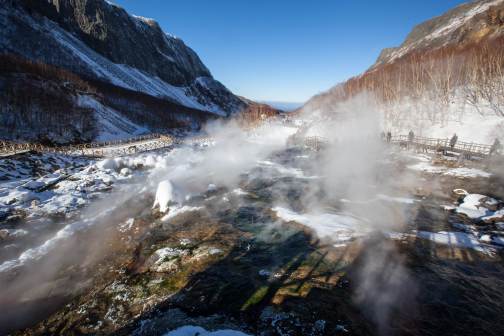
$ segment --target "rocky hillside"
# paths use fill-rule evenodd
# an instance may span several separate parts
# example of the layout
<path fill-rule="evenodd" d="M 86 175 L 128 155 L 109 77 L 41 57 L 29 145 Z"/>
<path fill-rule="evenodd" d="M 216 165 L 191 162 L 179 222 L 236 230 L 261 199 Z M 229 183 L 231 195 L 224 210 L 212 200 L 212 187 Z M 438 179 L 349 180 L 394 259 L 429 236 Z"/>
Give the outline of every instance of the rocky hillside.
<path fill-rule="evenodd" d="M 399 47 L 387 48 L 383 49 L 375 64 L 371 68 L 390 63 L 397 59 L 410 53 L 429 50 L 455 44 L 465 44 L 473 42 L 477 42 L 485 38 L 502 34 L 504 29 L 504 2 L 501 0 L 484 0 L 471 2 L 458 6 L 442 15 L 424 22 L 414 27 L 405 40 Z"/>
<path fill-rule="evenodd" d="M 396 133 L 407 133 L 411 128 L 418 134 L 439 137 L 447 137 L 458 131 L 464 138 L 489 143 L 504 133 L 504 0 L 481 0 L 461 5 L 440 16 L 415 26 L 400 47 L 383 49 L 375 64 L 364 73 L 337 85 L 329 90 L 310 99 L 299 111 L 327 116 L 338 110 L 338 106 L 341 102 L 364 96 L 367 101 L 373 101 L 373 107 L 380 115 L 383 129 L 391 130 Z"/>
<path fill-rule="evenodd" d="M 81 80 L 88 82 L 95 89 L 106 87 L 116 93 L 115 101 L 120 98 L 131 103 L 123 102 L 121 110 L 113 110 L 118 117 L 109 118 L 107 122 L 100 122 L 107 113 L 94 116 L 97 121 L 95 135 L 100 137 L 100 128 L 116 128 L 115 133 L 130 133 L 119 125 L 110 125 L 110 119 L 120 120 L 122 115 L 131 115 L 130 106 L 139 106 L 138 96 L 143 96 L 142 100 L 162 101 L 161 105 L 173 107 L 165 113 L 175 113 L 177 119 L 192 123 L 184 112 L 188 110 L 194 115 L 199 111 L 203 119 L 213 115 L 227 117 L 246 108 L 245 104 L 214 78 L 195 52 L 184 44 L 181 39 L 164 33 L 156 21 L 128 14 L 124 9 L 103 0 L 42 1 L 38 0 L 8 0 L 0 2 L 0 49 L 2 54 L 18 59 L 20 63 L 31 62 L 42 66 L 47 65 L 74 74 Z M 150 111 L 146 110 L 142 118 L 145 123 L 136 125 L 137 131 L 149 129 L 153 126 L 170 128 L 174 125 L 160 125 L 157 118 L 149 118 Z M 4 106 L 0 113 L 0 127 L 6 126 L 6 120 L 11 118 L 16 109 L 11 106 L 8 112 Z M 80 109 L 82 101 L 96 100 L 96 97 L 79 98 L 84 92 L 72 92 L 75 107 Z M 112 108 L 101 99 L 91 105 L 102 110 Z M 4 82 L 13 72 L 0 74 Z M 99 95 L 104 96 L 100 90 L 92 90 Z M 4 94 L 0 99 L 10 101 Z M 128 120 L 135 125 L 138 120 Z M 90 104 L 86 102 L 85 107 L 90 109 Z M 33 86 L 34 82 L 26 85 Z"/>

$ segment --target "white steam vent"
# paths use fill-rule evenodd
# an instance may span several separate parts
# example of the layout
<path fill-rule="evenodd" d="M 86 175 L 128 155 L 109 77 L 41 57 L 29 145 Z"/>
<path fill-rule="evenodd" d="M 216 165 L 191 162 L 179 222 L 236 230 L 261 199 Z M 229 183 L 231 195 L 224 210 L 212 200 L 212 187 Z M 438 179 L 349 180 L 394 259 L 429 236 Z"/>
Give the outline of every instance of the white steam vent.
<path fill-rule="evenodd" d="M 179 203 L 181 199 L 180 193 L 170 180 L 164 180 L 159 183 L 157 189 L 154 203 L 153 208 L 159 206 L 160 213 L 165 213 L 168 209 L 168 208 L 171 203 Z"/>

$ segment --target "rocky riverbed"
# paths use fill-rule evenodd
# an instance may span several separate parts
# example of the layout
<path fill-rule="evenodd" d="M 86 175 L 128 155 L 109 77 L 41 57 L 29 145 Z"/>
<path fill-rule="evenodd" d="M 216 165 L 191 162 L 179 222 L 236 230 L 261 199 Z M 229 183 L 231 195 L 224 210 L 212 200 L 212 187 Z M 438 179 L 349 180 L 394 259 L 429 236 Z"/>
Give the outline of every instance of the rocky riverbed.
<path fill-rule="evenodd" d="M 8 307 L 1 319 L 2 331 L 21 335 L 66 334 L 162 335 L 185 326 L 199 326 L 182 335 L 205 334 L 200 330 L 232 330 L 252 335 L 367 335 L 384 334 L 417 335 L 500 335 L 503 329 L 504 291 L 502 252 L 504 230 L 502 181 L 497 171 L 483 163 L 454 161 L 448 158 L 389 149 L 379 164 L 387 168 L 372 178 L 391 181 L 385 189 L 379 184 L 364 198 L 350 198 L 348 194 L 334 195 L 327 187 L 324 177 L 327 173 L 313 165 L 324 155 L 298 146 L 273 151 L 240 173 L 233 185 L 212 184 L 176 203 L 170 202 L 166 211 L 153 206 L 155 193 L 145 176 L 158 176 L 160 167 L 174 171 L 167 157 L 179 155 L 176 151 L 157 152 L 148 156 L 87 164 L 98 172 L 116 177 L 109 189 L 98 191 L 97 200 L 78 207 L 76 215 L 62 222 L 62 230 L 48 229 L 47 236 L 60 237 L 55 248 L 31 247 L 42 253 L 33 259 L 6 252 L 17 242 L 12 230 L 23 230 L 26 221 L 4 221 L 1 225 L 9 230 L 1 242 L 3 261 L 0 279 L 10 290 L 2 292 L 2 307 Z M 95 222 L 71 233 L 60 232 L 69 225 L 81 225 L 86 218 Z M 206 148 L 190 148 L 191 152 L 201 153 Z"/>

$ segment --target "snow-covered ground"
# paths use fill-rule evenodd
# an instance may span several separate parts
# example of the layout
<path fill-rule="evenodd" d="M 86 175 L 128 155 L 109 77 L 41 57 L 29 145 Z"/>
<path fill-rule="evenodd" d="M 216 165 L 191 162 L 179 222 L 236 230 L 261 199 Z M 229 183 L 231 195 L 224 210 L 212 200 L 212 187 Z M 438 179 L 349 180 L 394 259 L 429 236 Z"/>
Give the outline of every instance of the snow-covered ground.
<path fill-rule="evenodd" d="M 324 176 L 317 176 L 306 169 L 314 157 L 296 154 L 288 160 L 272 159 L 272 154 L 285 148 L 289 136 L 296 131 L 289 126 L 271 125 L 266 129 L 247 134 L 233 129 L 223 129 L 211 134 L 213 141 L 178 146 L 172 149 L 100 160 L 93 160 L 56 154 L 28 155 L 3 159 L 0 163 L 0 214 L 2 222 L 1 238 L 9 242 L 2 248 L 11 248 L 19 237 L 33 237 L 42 225 L 18 225 L 17 222 L 35 223 L 49 217 L 60 218 L 48 239 L 38 245 L 28 246 L 15 257 L 0 263 L 0 270 L 9 270 L 41 257 L 62 241 L 101 222 L 104 217 L 124 202 L 125 197 L 141 197 L 148 194 L 154 199 L 153 208 L 162 214 L 161 222 L 168 223 L 180 214 L 202 210 L 203 205 L 193 202 L 200 197 L 209 197 L 223 188 L 229 190 L 221 199 L 226 203 L 232 197 L 245 198 L 252 194 L 237 185 L 243 174 L 263 174 L 264 179 L 285 179 L 294 185 L 316 186 L 324 181 Z M 295 222 L 308 228 L 317 236 L 338 246 L 347 244 L 372 232 L 384 228 L 377 224 L 375 214 L 384 215 L 383 209 L 392 208 L 399 210 L 417 206 L 422 200 L 404 194 L 388 193 L 378 187 L 364 198 L 337 199 L 342 209 L 313 209 L 304 211 L 294 210 L 284 203 L 275 201 L 270 205 L 279 222 Z M 496 233 L 479 230 L 472 232 L 456 227 L 454 232 L 403 232 L 442 244 L 449 244 L 486 252 L 498 248 L 504 239 L 500 233 L 504 228 L 504 215 L 500 201 L 483 195 L 467 194 L 463 202 L 445 208 L 476 222 L 490 223 Z M 403 156 L 409 160 L 417 160 L 417 164 L 409 165 L 410 170 L 472 178 L 488 178 L 487 172 L 473 168 L 452 168 L 431 164 L 429 156 L 403 152 Z M 120 231 L 132 226 L 132 222 L 125 219 L 116 225 Z M 95 204 L 100 212 L 91 214 L 85 210 Z M 98 206 L 103 201 L 107 206 L 103 209 Z"/>
<path fill-rule="evenodd" d="M 129 138 L 133 136 L 149 133 L 150 130 L 142 126 L 135 124 L 113 109 L 105 106 L 92 97 L 83 95 L 78 97 L 78 104 L 83 107 L 92 108 L 95 114 L 97 125 L 98 135 L 95 139 L 95 141 L 107 141 L 119 139 Z"/>
<path fill-rule="evenodd" d="M 482 101 L 475 105 L 470 104 L 465 101 L 464 88 L 459 88 L 459 92 L 455 93 L 455 97 L 450 98 L 451 102 L 447 105 L 441 105 L 435 97 L 422 97 L 414 100 L 408 97 L 403 97 L 399 100 L 387 105 L 378 102 L 367 94 L 361 94 L 347 101 L 319 106 L 310 111 L 310 105 L 305 105 L 302 116 L 307 126 L 306 132 L 307 136 L 319 136 L 331 139 L 339 135 L 334 130 L 341 120 L 349 119 L 348 115 L 355 111 L 359 113 L 368 115 L 368 121 L 373 120 L 376 124 L 379 131 L 390 131 L 393 136 L 400 135 L 407 135 L 411 130 L 417 136 L 441 139 L 449 139 L 456 133 L 460 141 L 488 145 L 492 144 L 497 137 L 503 143 L 504 141 L 504 117 L 495 111 L 486 103 Z"/>
<path fill-rule="evenodd" d="M 409 165 L 408 166 L 409 169 L 416 171 L 432 174 L 451 176 L 462 178 L 471 178 L 478 177 L 487 178 L 491 176 L 491 173 L 484 170 L 480 168 L 475 168 L 463 166 L 460 163 L 460 166 L 451 166 L 449 167 L 444 164 L 440 162 L 434 162 L 434 158 L 428 155 L 419 154 L 413 155 L 409 155 L 409 157 L 417 162 Z"/>
<path fill-rule="evenodd" d="M 392 232 L 388 233 L 390 238 L 401 240 L 410 237 L 415 237 L 431 241 L 436 244 L 443 245 L 453 248 L 465 248 L 472 249 L 490 256 L 495 255 L 498 250 L 504 247 L 504 217 L 503 202 L 485 195 L 475 194 L 469 194 L 464 190 L 458 189 L 454 191 L 458 194 L 465 193 L 461 201 L 454 205 L 447 206 L 443 206 L 445 211 L 452 212 L 466 218 L 470 219 L 474 224 L 465 224 L 461 222 L 455 222 L 450 225 L 456 231 L 440 231 L 434 232 L 413 230 L 405 233 L 398 233 Z"/>
<path fill-rule="evenodd" d="M 145 153 L 137 155 L 98 160 L 94 160 L 58 154 L 34 154 L 4 159 L 0 162 L 0 213 L 2 225 L 0 229 L 0 240 L 7 255 L 12 255 L 13 251 L 19 251 L 17 258 L 6 260 L 1 252 L 0 271 L 6 271 L 22 265 L 29 261 L 41 258 L 63 241 L 102 222 L 108 215 L 127 200 L 136 195 L 138 199 L 149 190 L 144 184 L 149 172 L 163 159 L 159 153 Z M 47 240 L 39 244 L 40 236 L 47 236 Z M 124 229 L 126 224 L 118 223 L 119 229 Z M 25 240 L 19 245 L 17 239 L 21 237 Z"/>
<path fill-rule="evenodd" d="M 425 97 L 414 101 L 404 98 L 393 105 L 378 109 L 382 119 L 381 128 L 386 131 L 391 131 L 393 135 L 406 134 L 411 130 L 418 136 L 442 139 L 449 139 L 456 133 L 460 141 L 491 145 L 496 138 L 504 141 L 504 117 L 499 115 L 483 102 L 478 103 L 477 108 L 473 105 L 465 103 L 463 89 L 462 92 L 457 92 L 455 97 L 451 98 L 452 102 L 446 107 L 436 103 L 436 98 Z"/>
<path fill-rule="evenodd" d="M 89 203 L 100 195 L 111 190 L 115 184 L 125 183 L 134 177 L 132 168 L 149 164 L 151 160 L 142 155 L 136 158 L 125 158 L 107 159 L 98 161 L 58 154 L 45 153 L 15 158 L 3 159 L 0 163 L 0 176 L 3 180 L 0 184 L 0 203 L 4 214 L 16 212 L 21 212 L 29 218 L 53 215 L 63 215 L 70 218 L 76 210 Z"/>
<path fill-rule="evenodd" d="M 106 216 L 124 203 L 125 199 L 153 194 L 158 187 L 155 207 L 161 207 L 161 212 L 168 212 L 162 220 L 167 221 L 181 213 L 199 209 L 185 204 L 191 197 L 212 190 L 229 179 L 234 180 L 243 172 L 257 164 L 256 157 L 267 156 L 271 151 L 284 145 L 289 132 L 280 132 L 275 143 L 271 137 L 262 146 L 258 134 L 244 137 L 244 133 L 236 131 L 235 136 L 240 138 L 239 142 L 232 142 L 231 148 L 227 143 L 228 137 L 219 138 L 215 141 L 224 149 L 217 149 L 215 142 L 210 143 L 182 145 L 174 149 L 164 149 L 159 151 L 98 160 L 94 160 L 59 154 L 43 154 L 15 156 L 0 161 L 0 218 L 3 222 L 1 236 L 8 243 L 2 248 L 19 249 L 15 241 L 18 236 L 36 237 L 39 229 L 48 226 L 36 224 L 50 218 L 59 218 L 58 222 L 50 223 L 53 234 L 40 245 L 29 246 L 15 258 L 0 263 L 0 271 L 6 271 L 22 265 L 31 260 L 35 260 L 48 253 L 62 241 L 79 232 L 99 224 Z M 250 160 L 236 162 L 237 157 L 229 156 L 229 151 L 237 153 L 246 146 L 257 151 Z M 174 196 L 171 180 L 182 186 L 177 197 Z M 126 229 L 127 223 L 117 223 L 121 230 Z M 26 223 L 18 228 L 20 221 Z M 88 210 L 92 205 L 94 210 Z"/>
<path fill-rule="evenodd" d="M 195 326 L 182 326 L 163 335 L 166 336 L 247 336 L 249 335 L 239 331 L 225 329 L 227 330 L 208 331 L 201 327 Z"/>

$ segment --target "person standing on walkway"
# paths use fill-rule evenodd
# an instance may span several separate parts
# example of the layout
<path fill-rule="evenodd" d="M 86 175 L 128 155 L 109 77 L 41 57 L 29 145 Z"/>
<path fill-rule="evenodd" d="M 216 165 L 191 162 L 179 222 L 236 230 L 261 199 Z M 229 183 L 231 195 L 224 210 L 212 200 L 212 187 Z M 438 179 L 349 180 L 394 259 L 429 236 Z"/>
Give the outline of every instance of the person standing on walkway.
<path fill-rule="evenodd" d="M 490 149 L 489 155 L 492 156 L 490 155 L 498 154 L 496 155 L 501 154 L 502 150 L 502 145 L 499 140 L 499 139 L 496 138 Z"/>
<path fill-rule="evenodd" d="M 409 148 L 413 145 L 413 141 L 415 137 L 414 133 L 411 129 L 408 134 L 408 148 Z"/>
<path fill-rule="evenodd" d="M 458 138 L 457 134 L 455 133 L 450 140 L 449 144 L 451 149 L 453 150 L 457 142 Z"/>
<path fill-rule="evenodd" d="M 390 143 L 391 141 L 392 135 L 390 131 L 387 132 L 386 140 L 387 138 L 387 143 Z"/>

